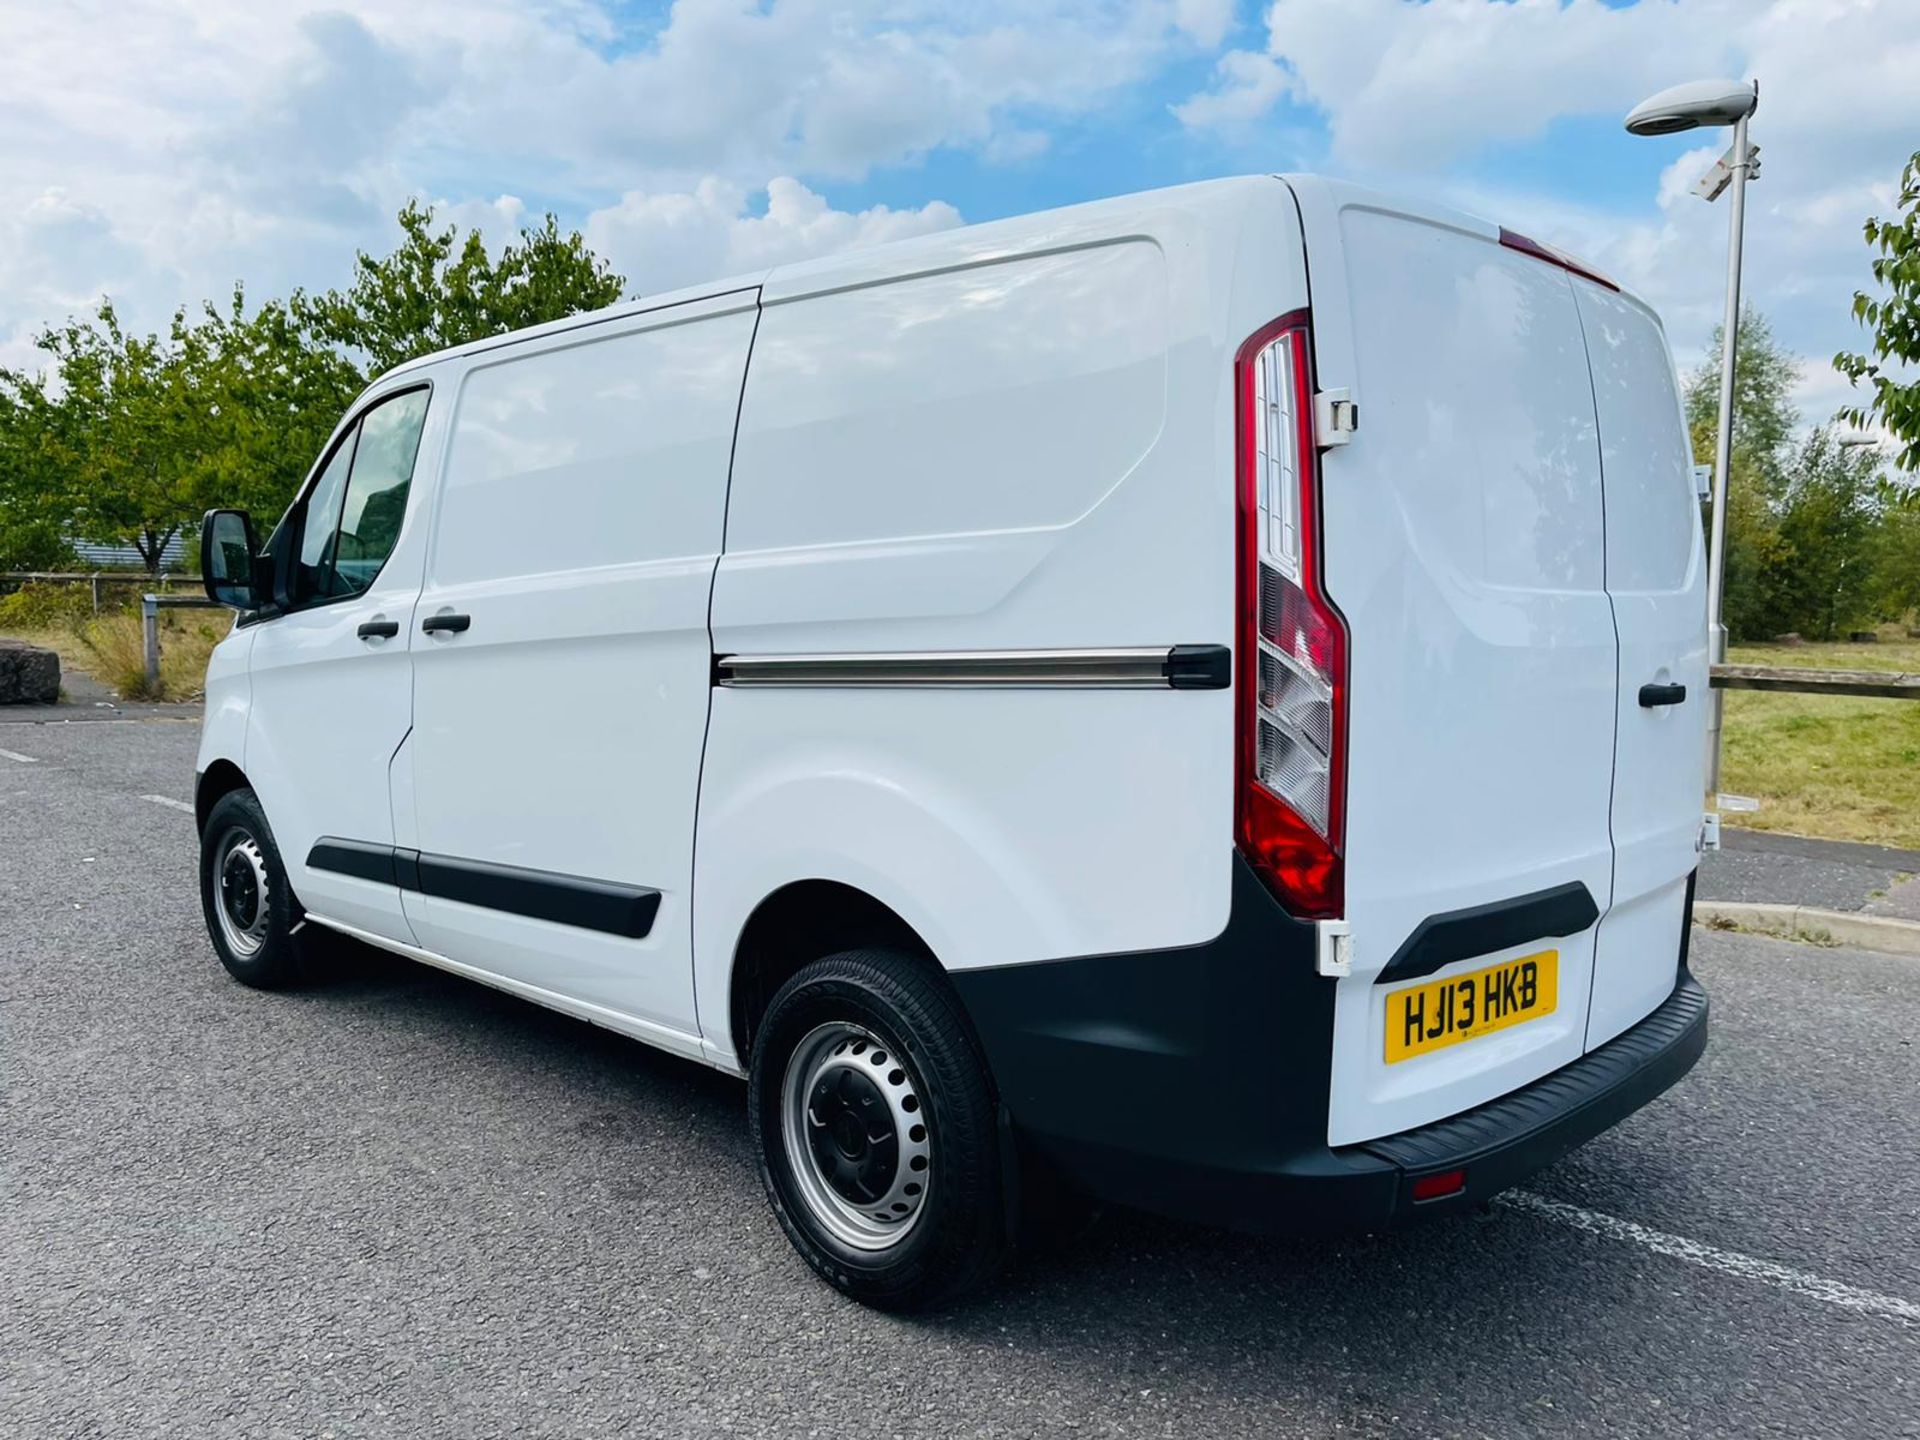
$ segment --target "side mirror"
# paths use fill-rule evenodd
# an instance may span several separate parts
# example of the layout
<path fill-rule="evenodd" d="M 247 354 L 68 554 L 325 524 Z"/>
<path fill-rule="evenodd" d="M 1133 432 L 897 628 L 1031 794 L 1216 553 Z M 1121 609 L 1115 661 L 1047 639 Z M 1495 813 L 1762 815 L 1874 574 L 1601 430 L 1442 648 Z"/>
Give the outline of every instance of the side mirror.
<path fill-rule="evenodd" d="M 216 603 L 240 610 L 258 609 L 262 601 L 256 587 L 259 550 L 251 518 L 245 510 L 220 509 L 208 511 L 203 520 L 201 536 L 202 577 L 206 595 Z"/>

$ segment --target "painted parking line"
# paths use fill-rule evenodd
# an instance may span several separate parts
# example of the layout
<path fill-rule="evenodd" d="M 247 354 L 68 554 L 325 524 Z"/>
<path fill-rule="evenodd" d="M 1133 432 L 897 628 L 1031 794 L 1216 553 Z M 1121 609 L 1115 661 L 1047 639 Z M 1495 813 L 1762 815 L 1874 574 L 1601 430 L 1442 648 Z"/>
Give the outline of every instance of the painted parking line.
<path fill-rule="evenodd" d="M 1657 1230 L 1618 1217 L 1553 1200 L 1527 1191 L 1512 1191 L 1495 1198 L 1495 1203 L 1592 1234 L 1640 1246 L 1656 1253 L 1834 1306 L 1920 1326 L 1920 1303 L 1856 1287 L 1756 1257 L 1730 1251 Z"/>
<path fill-rule="evenodd" d="M 152 794 L 148 794 L 138 797 L 146 801 L 185 812 L 190 814 L 194 813 L 194 806 L 190 804 L 170 797 Z"/>
<path fill-rule="evenodd" d="M 40 763 L 37 758 L 6 749 L 0 749 L 0 756 L 19 763 L 28 764 Z"/>

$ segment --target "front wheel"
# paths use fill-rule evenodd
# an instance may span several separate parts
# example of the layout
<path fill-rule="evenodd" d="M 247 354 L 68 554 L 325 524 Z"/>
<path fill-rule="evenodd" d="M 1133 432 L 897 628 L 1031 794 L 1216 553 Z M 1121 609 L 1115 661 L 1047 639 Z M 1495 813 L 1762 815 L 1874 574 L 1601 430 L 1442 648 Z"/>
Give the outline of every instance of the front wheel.
<path fill-rule="evenodd" d="M 939 977 L 915 958 L 886 950 L 857 950 L 816 961 L 795 974 L 773 998 L 753 1049 L 749 1080 L 750 1116 L 763 1182 L 786 1235 L 817 1273 L 851 1297 L 882 1308 L 905 1310 L 944 1304 L 993 1277 L 1008 1250 L 996 1108 L 983 1064 L 959 1008 Z"/>
<path fill-rule="evenodd" d="M 249 789 L 227 793 L 213 807 L 203 830 L 200 872 L 203 909 L 210 938 L 223 965 L 234 978 L 255 988 L 276 989 L 298 984 L 307 974 L 313 939 L 303 926 L 304 914 L 290 887 L 286 871 L 257 797 Z"/>

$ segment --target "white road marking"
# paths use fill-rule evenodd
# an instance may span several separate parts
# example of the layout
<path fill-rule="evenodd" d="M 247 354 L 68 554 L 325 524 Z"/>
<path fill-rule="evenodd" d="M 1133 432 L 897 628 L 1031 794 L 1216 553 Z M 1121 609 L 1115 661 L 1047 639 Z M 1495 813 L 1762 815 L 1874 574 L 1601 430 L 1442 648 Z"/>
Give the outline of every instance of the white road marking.
<path fill-rule="evenodd" d="M 170 797 L 148 794 L 138 798 L 157 804 L 189 813 L 194 813 L 194 806 Z"/>
<path fill-rule="evenodd" d="M 39 763 L 37 758 L 6 749 L 0 749 L 0 756 L 20 763 L 27 764 Z"/>
<path fill-rule="evenodd" d="M 1494 1203 L 1552 1220 L 1591 1234 L 1635 1244 L 1662 1255 L 1842 1308 L 1920 1325 L 1920 1303 L 1867 1290 L 1769 1261 L 1656 1230 L 1628 1220 L 1564 1203 L 1525 1191 L 1512 1191 L 1497 1197 Z"/>

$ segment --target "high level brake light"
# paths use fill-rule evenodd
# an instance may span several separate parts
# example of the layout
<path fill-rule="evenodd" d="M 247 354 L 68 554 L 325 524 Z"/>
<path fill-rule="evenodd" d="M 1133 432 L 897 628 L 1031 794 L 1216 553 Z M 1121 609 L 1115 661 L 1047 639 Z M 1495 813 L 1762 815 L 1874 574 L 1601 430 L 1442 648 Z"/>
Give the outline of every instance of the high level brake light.
<path fill-rule="evenodd" d="M 1499 227 L 1499 241 L 1501 245 L 1581 276 L 1617 292 L 1621 288 L 1616 281 L 1577 258 L 1505 227 Z"/>
<path fill-rule="evenodd" d="M 1320 512 L 1306 313 L 1300 310 L 1274 321 L 1247 340 L 1236 357 L 1238 501 L 1238 578 L 1236 842 L 1292 913 L 1303 918 L 1340 918 L 1344 908 L 1343 835 L 1345 788 L 1347 638 L 1344 622 L 1321 591 Z"/>

